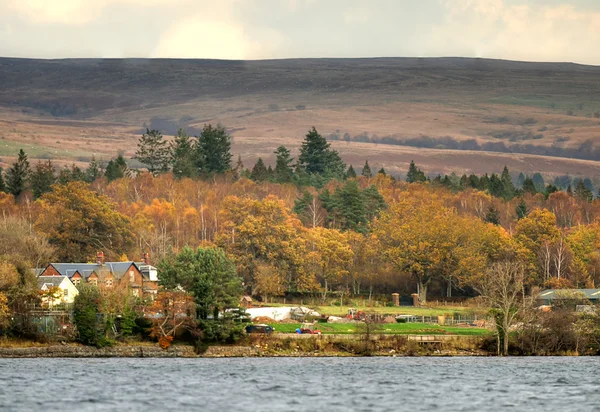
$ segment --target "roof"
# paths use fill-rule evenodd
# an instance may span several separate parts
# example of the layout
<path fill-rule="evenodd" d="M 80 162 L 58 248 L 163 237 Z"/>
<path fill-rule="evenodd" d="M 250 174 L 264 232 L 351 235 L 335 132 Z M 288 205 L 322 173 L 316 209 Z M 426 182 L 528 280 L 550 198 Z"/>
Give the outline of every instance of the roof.
<path fill-rule="evenodd" d="M 49 289 L 53 287 L 57 287 L 63 282 L 66 277 L 64 276 L 40 276 L 37 278 L 38 282 L 38 288 L 43 289 L 45 285 L 47 289 Z"/>
<path fill-rule="evenodd" d="M 600 289 L 550 289 L 539 292 L 538 298 L 546 300 L 550 300 L 565 299 L 572 297 L 574 295 L 581 295 L 582 298 L 590 300 L 596 300 L 600 299 Z"/>
<path fill-rule="evenodd" d="M 72 277 L 77 272 L 84 278 L 86 279 L 93 273 L 100 275 L 106 272 L 110 272 L 118 279 L 122 278 L 130 267 L 134 265 L 140 270 L 136 262 L 128 261 L 130 262 L 107 262 L 103 265 L 96 263 L 50 263 L 62 276 Z"/>

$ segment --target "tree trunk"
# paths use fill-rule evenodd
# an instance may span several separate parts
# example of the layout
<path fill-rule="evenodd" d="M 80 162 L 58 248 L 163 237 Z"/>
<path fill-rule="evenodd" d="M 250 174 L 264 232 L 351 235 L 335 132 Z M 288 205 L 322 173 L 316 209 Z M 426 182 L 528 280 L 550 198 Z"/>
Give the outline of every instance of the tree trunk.
<path fill-rule="evenodd" d="M 422 303 L 426 303 L 427 294 L 427 290 L 428 284 L 421 279 L 423 278 L 418 278 L 418 292 L 419 302 Z"/>
<path fill-rule="evenodd" d="M 446 297 L 451 297 L 452 293 L 452 283 L 450 279 L 449 279 L 447 283 Z"/>
<path fill-rule="evenodd" d="M 509 336 L 508 313 L 504 313 L 503 326 L 503 355 L 507 357 L 509 350 Z"/>

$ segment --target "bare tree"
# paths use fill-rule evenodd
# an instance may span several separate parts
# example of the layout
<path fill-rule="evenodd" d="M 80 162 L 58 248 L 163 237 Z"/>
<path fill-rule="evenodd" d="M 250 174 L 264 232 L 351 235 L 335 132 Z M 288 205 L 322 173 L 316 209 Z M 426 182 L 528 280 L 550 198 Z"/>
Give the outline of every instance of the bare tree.
<path fill-rule="evenodd" d="M 509 331 L 525 308 L 530 307 L 534 296 L 526 297 L 524 290 L 525 272 L 524 267 L 519 261 L 507 260 L 495 263 L 489 268 L 487 272 L 474 286 L 476 290 L 483 298 L 492 311 L 496 325 L 498 340 L 498 355 L 507 355 L 509 346 Z"/>

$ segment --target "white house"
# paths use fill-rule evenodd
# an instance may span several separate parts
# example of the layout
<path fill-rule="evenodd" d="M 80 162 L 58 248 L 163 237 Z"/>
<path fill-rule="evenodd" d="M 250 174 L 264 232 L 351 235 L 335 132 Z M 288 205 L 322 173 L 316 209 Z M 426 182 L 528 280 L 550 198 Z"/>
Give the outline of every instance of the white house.
<path fill-rule="evenodd" d="M 65 303 L 69 304 L 73 303 L 75 298 L 79 293 L 77 289 L 70 279 L 66 276 L 38 276 L 38 284 L 42 298 L 42 302 L 50 307 Z"/>

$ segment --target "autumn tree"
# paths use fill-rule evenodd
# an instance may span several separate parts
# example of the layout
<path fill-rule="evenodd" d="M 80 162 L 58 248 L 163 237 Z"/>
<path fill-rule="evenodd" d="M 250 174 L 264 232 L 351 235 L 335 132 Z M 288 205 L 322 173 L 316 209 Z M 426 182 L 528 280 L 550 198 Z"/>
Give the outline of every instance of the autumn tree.
<path fill-rule="evenodd" d="M 30 181 L 33 194 L 36 199 L 43 195 L 43 194 L 51 191 L 51 187 L 57 182 L 56 174 L 56 170 L 50 159 L 45 162 L 38 162 L 35 167 L 34 171 L 32 172 Z"/>
<path fill-rule="evenodd" d="M 336 229 L 329 229 L 321 227 L 317 227 L 308 231 L 308 253 L 306 259 L 309 269 L 322 281 L 322 296 L 325 299 L 333 284 L 340 282 L 343 277 L 348 274 L 348 268 L 352 262 L 353 253 L 348 243 L 347 235 Z"/>
<path fill-rule="evenodd" d="M 222 220 L 221 229 L 217 235 L 215 242 L 227 251 L 230 256 L 234 259 L 239 272 L 251 288 L 256 287 L 256 278 L 258 267 L 268 265 L 277 269 L 271 273 L 285 274 L 286 288 L 294 290 L 297 286 L 297 280 L 305 251 L 304 241 L 301 236 L 304 231 L 301 223 L 277 197 L 271 195 L 260 201 L 230 197 L 225 200 L 221 214 Z"/>
<path fill-rule="evenodd" d="M 486 276 L 480 277 L 478 282 L 473 283 L 475 289 L 481 296 L 491 310 L 494 318 L 497 331 L 498 341 L 498 353 L 504 355 L 508 355 L 510 330 L 517 320 L 519 315 L 523 312 L 531 308 L 532 298 L 527 298 L 524 292 L 526 275 L 524 266 L 520 262 L 512 260 L 508 260 L 495 263 L 488 269 Z M 536 297 L 534 292 L 533 300 Z"/>
<path fill-rule="evenodd" d="M 27 189 L 30 175 L 30 165 L 26 154 L 22 148 L 19 152 L 17 161 L 6 171 L 6 185 L 8 192 L 12 194 L 16 198 Z"/>
<path fill-rule="evenodd" d="M 417 291 L 421 302 L 426 302 L 428 285 L 450 262 L 460 260 L 456 253 L 457 239 L 461 238 L 461 244 L 470 251 L 463 256 L 476 256 L 479 252 L 477 246 L 470 238 L 461 235 L 462 228 L 467 225 L 476 225 L 477 220 L 471 219 L 461 220 L 453 209 L 449 209 L 430 199 L 405 198 L 400 201 L 393 203 L 375 224 L 375 233 L 381 242 L 383 254 L 397 270 L 413 277 L 417 283 Z M 466 266 L 456 263 L 456 267 L 463 268 Z M 460 274 L 452 273 L 456 277 Z"/>
<path fill-rule="evenodd" d="M 238 306 L 240 297 L 242 293 L 242 280 L 237 274 L 233 261 L 228 258 L 223 250 L 218 248 L 199 248 L 195 250 L 186 246 L 178 254 L 169 256 L 162 260 L 158 265 L 161 274 L 160 283 L 167 290 L 173 291 L 180 287 L 193 296 L 198 316 L 202 319 L 207 319 L 210 314 L 217 320 L 219 312 Z"/>
<path fill-rule="evenodd" d="M 148 309 L 148 312 L 152 314 L 152 326 L 150 336 L 157 339 L 160 347 L 166 349 L 171 345 L 177 333 L 182 330 L 190 331 L 194 337 L 200 336 L 196 322 L 196 314 L 193 297 L 185 292 L 178 290 L 161 290 L 157 295 Z"/>
<path fill-rule="evenodd" d="M 209 124 L 204 126 L 195 146 L 195 160 L 197 169 L 200 175 L 205 175 L 222 174 L 231 169 L 231 161 L 232 157 L 231 150 L 231 143 L 232 139 L 223 126 L 219 125 L 215 127 Z"/>
<path fill-rule="evenodd" d="M 164 138 L 161 132 L 154 129 L 152 130 L 146 129 L 146 132 L 142 135 L 138 141 L 138 148 L 134 158 L 138 160 L 143 164 L 147 166 L 150 173 L 154 175 L 168 170 L 169 156 L 170 155 L 169 151 L 168 142 Z"/>
<path fill-rule="evenodd" d="M 54 191 L 46 194 L 40 198 L 40 213 L 36 223 L 36 228 L 42 233 L 46 234 L 51 244 L 57 248 L 57 257 L 64 262 L 85 262 L 93 258 L 99 249 L 109 256 L 117 257 L 130 250 L 134 243 L 134 237 L 131 231 L 129 219 L 115 210 L 115 206 L 108 198 L 93 191 L 84 182 L 73 182 L 66 185 L 56 185 Z"/>
<path fill-rule="evenodd" d="M 314 228 L 323 224 L 326 216 L 326 212 L 318 196 L 316 196 L 307 190 L 304 190 L 301 197 L 297 198 L 295 201 L 293 210 L 298 216 L 305 226 Z"/>

